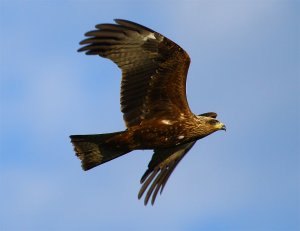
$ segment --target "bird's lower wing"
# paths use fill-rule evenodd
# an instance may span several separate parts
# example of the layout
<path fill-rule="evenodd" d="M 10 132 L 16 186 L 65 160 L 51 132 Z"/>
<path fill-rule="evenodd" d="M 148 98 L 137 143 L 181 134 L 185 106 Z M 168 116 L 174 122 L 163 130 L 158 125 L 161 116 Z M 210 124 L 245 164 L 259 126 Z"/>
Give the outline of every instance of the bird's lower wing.
<path fill-rule="evenodd" d="M 139 200 L 143 195 L 145 191 L 149 188 L 147 192 L 145 198 L 144 203 L 146 206 L 152 194 L 151 204 L 154 204 L 158 191 L 162 192 L 169 178 L 173 171 L 188 151 L 192 148 L 196 141 L 191 142 L 174 147 L 165 149 L 155 149 L 147 170 L 141 178 L 141 182 L 142 186 L 139 192 L 138 196 Z"/>

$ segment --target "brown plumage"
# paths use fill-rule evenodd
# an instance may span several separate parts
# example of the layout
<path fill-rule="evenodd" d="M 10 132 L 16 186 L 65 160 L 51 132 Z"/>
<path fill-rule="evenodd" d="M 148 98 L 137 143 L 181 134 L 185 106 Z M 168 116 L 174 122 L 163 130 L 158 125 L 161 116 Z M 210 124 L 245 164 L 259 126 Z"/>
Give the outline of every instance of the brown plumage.
<path fill-rule="evenodd" d="M 198 140 L 218 130 L 226 130 L 225 125 L 216 120 L 217 114 L 212 112 L 196 115 L 191 112 L 186 97 L 186 81 L 190 60 L 189 56 L 181 47 L 162 35 L 150 29 L 138 24 L 125 20 L 115 19 L 116 24 L 101 24 L 96 26 L 96 30 L 86 33 L 87 38 L 80 43 L 83 47 L 78 50 L 90 55 L 97 55 L 110 59 L 117 64 L 122 71 L 121 92 L 121 109 L 127 129 L 125 131 L 107 134 L 87 135 L 74 135 L 70 136 L 77 156 L 81 159 L 83 169 L 87 170 L 111 160 L 134 150 L 143 149 L 153 149 L 154 153 L 146 171 L 141 180 L 142 186 L 138 195 L 140 199 L 148 188 L 145 198 L 145 206 L 152 195 L 151 203 L 154 203 L 158 191 L 162 191 L 169 177 L 179 162 Z"/>

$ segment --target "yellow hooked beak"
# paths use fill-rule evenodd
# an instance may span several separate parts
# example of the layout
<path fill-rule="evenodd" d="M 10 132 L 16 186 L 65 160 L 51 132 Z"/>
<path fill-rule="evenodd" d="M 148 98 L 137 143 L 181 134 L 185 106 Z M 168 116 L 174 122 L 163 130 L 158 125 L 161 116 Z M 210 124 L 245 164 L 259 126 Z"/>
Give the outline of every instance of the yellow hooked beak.
<path fill-rule="evenodd" d="M 220 122 L 220 123 L 217 124 L 217 128 L 220 130 L 225 130 L 226 132 L 226 128 L 225 124 L 224 124 Z"/>

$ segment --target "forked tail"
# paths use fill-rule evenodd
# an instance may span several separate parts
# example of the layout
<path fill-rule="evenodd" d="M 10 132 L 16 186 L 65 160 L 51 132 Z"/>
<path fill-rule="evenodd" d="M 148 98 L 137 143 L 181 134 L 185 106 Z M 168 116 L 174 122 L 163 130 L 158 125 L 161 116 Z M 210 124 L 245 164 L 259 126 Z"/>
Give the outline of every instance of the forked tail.
<path fill-rule="evenodd" d="M 70 138 L 77 156 L 78 156 L 82 163 L 82 167 L 84 170 L 88 170 L 99 165 L 118 157 L 123 155 L 131 151 L 128 146 L 123 144 L 119 144 L 114 141 L 117 136 L 121 136 L 124 132 L 117 132 L 113 133 L 104 134 L 88 135 L 71 135 Z"/>

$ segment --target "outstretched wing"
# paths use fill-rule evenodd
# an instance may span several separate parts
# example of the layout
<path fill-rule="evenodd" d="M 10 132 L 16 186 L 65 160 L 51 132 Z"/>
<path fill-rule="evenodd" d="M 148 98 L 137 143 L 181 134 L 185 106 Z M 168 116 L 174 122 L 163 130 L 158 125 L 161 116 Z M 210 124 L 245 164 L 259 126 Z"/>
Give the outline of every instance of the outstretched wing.
<path fill-rule="evenodd" d="M 152 194 L 151 204 L 154 204 L 158 191 L 162 192 L 165 186 L 170 175 L 171 175 L 175 168 L 185 155 L 193 146 L 197 142 L 195 141 L 188 143 L 174 147 L 166 149 L 158 149 L 154 150 L 154 153 L 150 162 L 147 170 L 144 174 L 141 179 L 141 184 L 143 184 L 139 192 L 138 196 L 139 200 L 143 195 L 145 191 L 149 188 L 147 192 L 145 198 L 144 203 L 146 206 Z"/>
<path fill-rule="evenodd" d="M 158 118 L 174 118 L 191 113 L 186 98 L 186 78 L 190 62 L 189 56 L 181 47 L 162 35 L 150 29 L 138 24 L 125 20 L 115 19 L 116 24 L 101 24 L 96 26 L 97 30 L 91 31 L 85 34 L 88 38 L 79 43 L 84 46 L 78 51 L 84 51 L 89 55 L 98 55 L 110 59 L 117 64 L 122 71 L 121 94 L 121 110 L 124 114 L 124 120 L 127 127 L 138 125 L 144 120 L 150 120 Z"/>

